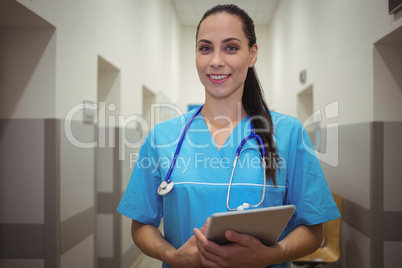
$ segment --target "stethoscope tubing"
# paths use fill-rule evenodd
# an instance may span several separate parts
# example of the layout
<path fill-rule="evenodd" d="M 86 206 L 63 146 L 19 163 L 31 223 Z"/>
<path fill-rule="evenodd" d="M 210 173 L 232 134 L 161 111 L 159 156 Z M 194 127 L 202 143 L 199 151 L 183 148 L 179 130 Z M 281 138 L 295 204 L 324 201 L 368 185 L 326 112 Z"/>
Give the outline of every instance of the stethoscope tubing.
<path fill-rule="evenodd" d="M 235 154 L 235 158 L 228 187 L 227 201 L 226 203 L 227 209 L 232 211 L 237 210 L 241 207 L 242 210 L 247 204 L 247 207 L 256 207 L 260 206 L 263 202 L 265 198 L 266 178 L 266 167 L 265 156 L 266 158 L 265 149 L 261 137 L 255 133 L 254 128 L 251 121 L 251 134 L 247 136 L 242 140 L 237 149 Z M 260 202 L 254 205 L 249 205 L 247 202 L 235 209 L 230 208 L 229 204 L 231 188 L 234 175 L 238 160 L 242 152 L 249 149 L 255 149 L 253 148 L 247 148 L 243 150 L 242 149 L 246 142 L 253 138 L 257 139 L 261 149 L 261 158 L 263 170 L 264 177 L 262 198 Z M 164 181 L 161 184 L 158 189 L 158 194 L 162 196 L 167 194 L 173 189 L 174 183 L 170 178 L 174 168 L 180 151 L 186 134 L 192 123 L 195 119 L 200 113 L 203 107 L 203 104 L 194 114 L 187 123 L 181 135 L 177 146 L 171 163 L 167 174 Z"/>
<path fill-rule="evenodd" d="M 172 173 L 179 154 L 185 136 L 191 124 L 199 113 L 200 113 L 203 107 L 203 104 L 190 119 L 186 125 L 180 137 L 179 142 L 176 148 L 175 153 L 170 166 L 167 174 L 165 180 L 166 184 L 167 183 L 173 182 L 170 179 Z"/>
<path fill-rule="evenodd" d="M 252 205 L 248 204 L 249 203 L 244 203 L 240 206 L 235 209 L 232 209 L 229 204 L 230 198 L 231 186 L 234 184 L 232 183 L 237 163 L 237 162 L 239 158 L 241 153 L 240 154 L 235 156 L 235 160 L 234 161 L 230 179 L 228 186 L 228 188 L 226 204 L 227 209 L 231 211 L 242 210 L 243 210 L 247 204 L 247 208 L 251 208 L 261 206 L 265 198 L 266 186 L 266 169 L 265 171 L 266 164 L 265 159 L 265 155 L 261 158 L 263 170 L 263 187 L 262 196 L 260 202 L 256 204 Z M 241 151 L 242 152 L 246 150 Z M 247 148 L 250 149 L 252 148 Z"/>

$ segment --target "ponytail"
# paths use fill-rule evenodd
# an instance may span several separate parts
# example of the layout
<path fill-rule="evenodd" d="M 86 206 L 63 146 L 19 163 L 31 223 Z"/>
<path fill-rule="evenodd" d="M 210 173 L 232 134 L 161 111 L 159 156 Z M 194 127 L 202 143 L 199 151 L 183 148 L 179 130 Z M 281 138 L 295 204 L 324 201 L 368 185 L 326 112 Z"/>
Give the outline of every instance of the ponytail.
<path fill-rule="evenodd" d="M 276 168 L 279 158 L 274 140 L 274 134 L 272 118 L 268 107 L 265 101 L 263 91 L 254 67 L 248 69 L 247 77 L 245 81 L 242 99 L 242 104 L 244 109 L 249 116 L 255 130 L 255 133 L 261 137 L 266 154 L 266 169 L 265 171 L 268 178 L 270 178 L 275 186 L 277 185 L 276 176 Z"/>

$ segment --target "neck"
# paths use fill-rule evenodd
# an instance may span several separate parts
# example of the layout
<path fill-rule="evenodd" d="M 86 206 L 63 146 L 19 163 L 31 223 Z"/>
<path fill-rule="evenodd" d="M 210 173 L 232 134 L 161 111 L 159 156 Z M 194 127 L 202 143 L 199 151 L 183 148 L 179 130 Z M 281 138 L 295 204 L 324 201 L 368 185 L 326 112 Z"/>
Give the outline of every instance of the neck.
<path fill-rule="evenodd" d="M 207 93 L 206 95 L 205 104 L 201 111 L 202 116 L 203 116 L 207 126 L 216 145 L 219 151 L 229 137 L 232 132 L 237 124 L 247 115 L 242 105 L 241 96 L 229 96 L 225 98 L 215 98 Z"/>
<path fill-rule="evenodd" d="M 204 106 L 201 112 L 204 118 L 205 118 L 212 124 L 217 126 L 222 125 L 226 125 L 230 122 L 236 124 L 242 120 L 246 115 L 246 113 L 242 105 L 242 101 L 235 102 L 230 100 L 226 100 L 206 99 Z"/>

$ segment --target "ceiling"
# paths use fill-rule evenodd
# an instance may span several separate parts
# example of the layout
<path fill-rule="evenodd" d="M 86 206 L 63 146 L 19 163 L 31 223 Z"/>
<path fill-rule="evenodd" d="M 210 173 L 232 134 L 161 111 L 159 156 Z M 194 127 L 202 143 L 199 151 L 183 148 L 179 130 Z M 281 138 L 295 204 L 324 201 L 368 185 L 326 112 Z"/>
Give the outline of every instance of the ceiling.
<path fill-rule="evenodd" d="M 254 21 L 254 25 L 269 25 L 272 17 L 275 11 L 277 4 L 280 0 L 234 0 L 230 1 L 220 0 L 172 0 L 173 3 L 180 21 L 183 26 L 197 26 L 204 13 L 209 9 L 215 5 L 220 4 L 236 4 L 247 12 Z"/>

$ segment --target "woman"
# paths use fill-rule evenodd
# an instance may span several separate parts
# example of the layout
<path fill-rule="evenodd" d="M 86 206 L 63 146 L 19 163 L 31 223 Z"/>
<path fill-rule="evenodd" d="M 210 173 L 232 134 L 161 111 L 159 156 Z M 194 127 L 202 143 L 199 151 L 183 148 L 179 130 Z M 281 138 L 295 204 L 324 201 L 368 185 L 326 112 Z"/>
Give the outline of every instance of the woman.
<path fill-rule="evenodd" d="M 319 246 L 322 240 L 322 223 L 340 217 L 327 185 L 317 158 L 307 152 L 305 147 L 311 144 L 302 126 L 296 119 L 277 113 L 270 112 L 263 98 L 263 94 L 254 69 L 258 53 L 253 22 L 243 10 L 234 5 L 219 5 L 206 12 L 198 26 L 196 37 L 196 65 L 200 79 L 205 88 L 205 103 L 199 113 L 192 111 L 180 117 L 157 125 L 148 136 L 141 149 L 132 177 L 118 209 L 120 213 L 132 218 L 132 236 L 135 243 L 145 254 L 163 261 L 165 267 L 267 267 L 290 267 L 289 261 L 311 253 Z M 244 203 L 257 204 L 261 198 L 263 171 L 272 183 L 266 187 L 266 196 L 261 207 L 294 204 L 297 209 L 277 244 L 267 247 L 254 237 L 227 230 L 225 236 L 231 243 L 227 245 L 218 245 L 206 239 L 205 234 L 208 224 L 208 217 L 217 212 L 226 211 Z M 240 142 L 253 131 L 260 136 L 267 155 L 265 170 L 253 160 L 260 159 L 259 151 L 264 150 L 255 139 L 247 141 L 245 148 L 256 148 L 243 154 L 235 173 L 230 194 L 227 189 L 236 150 Z M 175 187 L 167 194 L 162 196 L 157 194 L 158 186 L 170 175 Z M 184 138 L 172 173 L 168 171 L 181 134 Z M 158 228 L 162 215 L 164 219 L 164 237 Z M 228 194 L 231 200 L 226 202 Z M 191 124 L 184 125 L 192 120 Z"/>

